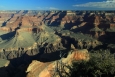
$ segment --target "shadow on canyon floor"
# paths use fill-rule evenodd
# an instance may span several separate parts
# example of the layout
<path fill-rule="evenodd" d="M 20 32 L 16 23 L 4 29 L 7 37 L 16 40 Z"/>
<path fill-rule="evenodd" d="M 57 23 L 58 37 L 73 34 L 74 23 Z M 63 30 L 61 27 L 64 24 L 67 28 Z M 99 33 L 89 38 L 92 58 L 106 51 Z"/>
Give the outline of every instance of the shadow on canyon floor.
<path fill-rule="evenodd" d="M 33 60 L 37 60 L 41 62 L 49 62 L 57 60 L 61 59 L 60 58 L 60 54 L 64 56 L 62 57 L 67 57 L 68 52 L 66 51 L 68 50 L 61 50 L 59 51 L 58 51 L 50 53 L 39 53 L 36 55 L 32 56 L 26 55 L 28 54 L 23 54 L 21 57 L 15 58 L 9 60 L 10 62 L 8 66 L 6 67 L 1 67 L 0 70 L 0 77 L 2 76 L 3 77 L 26 77 L 27 74 L 26 71 L 29 65 L 32 61 Z M 64 53 L 61 53 L 62 52 Z"/>

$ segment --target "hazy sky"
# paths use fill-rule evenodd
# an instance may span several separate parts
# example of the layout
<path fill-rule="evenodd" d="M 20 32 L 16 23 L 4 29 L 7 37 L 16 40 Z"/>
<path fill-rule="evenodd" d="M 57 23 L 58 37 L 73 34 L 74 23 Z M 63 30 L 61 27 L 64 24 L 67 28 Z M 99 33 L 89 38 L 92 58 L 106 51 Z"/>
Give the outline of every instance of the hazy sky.
<path fill-rule="evenodd" d="M 115 0 L 0 0 L 0 10 L 114 10 L 115 8 Z"/>

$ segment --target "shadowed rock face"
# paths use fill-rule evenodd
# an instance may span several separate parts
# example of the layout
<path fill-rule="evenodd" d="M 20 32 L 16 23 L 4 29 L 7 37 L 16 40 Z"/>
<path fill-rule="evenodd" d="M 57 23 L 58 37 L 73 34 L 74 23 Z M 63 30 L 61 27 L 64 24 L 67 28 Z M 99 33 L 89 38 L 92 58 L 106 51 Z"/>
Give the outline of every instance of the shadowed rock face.
<path fill-rule="evenodd" d="M 18 77 L 25 77 L 26 73 L 28 77 L 32 77 L 32 75 L 41 76 L 41 77 L 45 76 L 43 71 L 44 71 L 48 74 L 50 74 L 44 70 L 45 68 L 51 66 L 53 69 L 53 63 L 52 61 L 60 60 L 60 52 L 67 55 L 63 57 L 67 57 L 65 60 L 71 59 L 66 56 L 69 55 L 68 54 L 71 50 L 82 49 L 86 49 L 90 51 L 92 50 L 109 49 L 110 49 L 112 53 L 114 53 L 115 47 L 115 14 L 114 12 L 106 11 L 105 12 L 99 11 L 40 11 L 34 10 L 36 11 L 26 10 L 21 10 L 17 11 L 13 10 L 14 11 L 0 11 L 0 59 L 10 60 L 10 64 L 8 65 L 12 64 L 13 66 L 14 67 L 9 67 L 9 65 L 7 69 L 5 67 L 1 69 L 3 70 L 7 70 L 7 72 L 5 73 L 7 77 Z M 70 55 L 74 56 L 71 58 L 78 60 L 84 59 L 86 58 L 85 53 L 86 55 L 86 52 L 82 53 L 81 51 L 76 51 L 78 52 L 74 52 Z M 29 69 L 28 74 L 25 72 L 27 68 Z M 9 69 L 12 69 L 12 72 L 9 72 Z M 45 77 L 52 77 L 49 75 L 45 75 L 47 76 Z M 35 63 L 37 63 L 38 67 L 36 67 Z M 32 60 L 39 60 L 37 61 L 33 61 L 32 63 Z M 2 67 L 5 65 L 3 63 Z M 31 65 L 33 65 L 31 70 Z M 12 74 L 15 72 L 14 76 Z M 34 74 L 32 71 L 33 68 Z M 43 70 L 39 70 L 39 68 L 41 69 Z M 16 71 L 13 70 L 16 69 Z"/>

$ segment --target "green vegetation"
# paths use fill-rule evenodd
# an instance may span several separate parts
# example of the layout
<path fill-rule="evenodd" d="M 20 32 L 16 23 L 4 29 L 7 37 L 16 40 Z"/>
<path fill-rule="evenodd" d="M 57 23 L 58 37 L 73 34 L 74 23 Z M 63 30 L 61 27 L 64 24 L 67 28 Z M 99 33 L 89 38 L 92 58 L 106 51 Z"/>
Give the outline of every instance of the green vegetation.
<path fill-rule="evenodd" d="M 103 51 L 100 52 L 98 51 L 91 53 L 90 54 L 90 60 L 88 61 L 74 61 L 72 65 L 71 72 L 70 70 L 71 77 L 114 77 L 115 75 L 115 59 L 114 54 L 111 54 L 110 51 L 105 51 L 107 50 Z"/>

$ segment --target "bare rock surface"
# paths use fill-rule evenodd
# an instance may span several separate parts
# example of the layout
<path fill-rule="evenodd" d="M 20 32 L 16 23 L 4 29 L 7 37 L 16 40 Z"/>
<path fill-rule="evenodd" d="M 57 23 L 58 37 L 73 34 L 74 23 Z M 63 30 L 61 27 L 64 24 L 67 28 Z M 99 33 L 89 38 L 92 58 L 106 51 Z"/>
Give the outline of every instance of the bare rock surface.
<path fill-rule="evenodd" d="M 32 76 L 37 77 L 53 77 L 51 76 L 56 75 L 56 69 L 60 70 L 59 71 L 58 74 L 60 72 L 63 76 L 64 71 L 67 72 L 69 72 L 69 69 L 65 66 L 69 66 L 67 65 L 71 66 L 72 61 L 75 60 L 88 60 L 89 59 L 89 55 L 87 50 L 85 49 L 81 50 L 73 50 L 73 52 L 72 53 L 68 53 L 70 54 L 65 58 L 63 58 L 57 61 L 49 62 L 45 62 L 45 63 L 37 61 L 36 60 L 32 61 L 32 62 L 29 66 L 26 72 L 28 72 L 27 77 L 34 77 Z"/>

